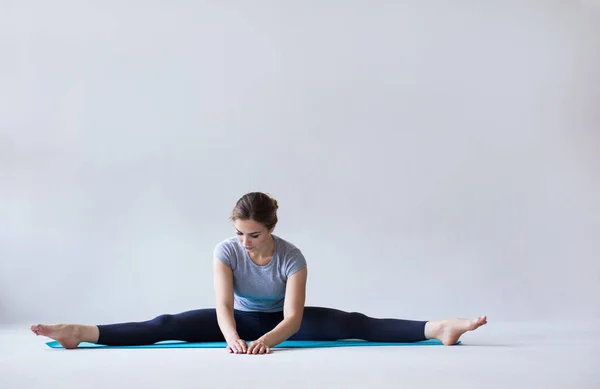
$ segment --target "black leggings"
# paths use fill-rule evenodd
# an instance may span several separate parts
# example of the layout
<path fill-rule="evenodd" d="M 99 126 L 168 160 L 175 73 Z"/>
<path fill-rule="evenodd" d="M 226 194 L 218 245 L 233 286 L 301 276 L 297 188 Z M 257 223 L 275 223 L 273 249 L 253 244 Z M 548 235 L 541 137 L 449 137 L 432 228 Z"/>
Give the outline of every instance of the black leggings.
<path fill-rule="evenodd" d="M 289 340 L 326 340 L 359 339 L 377 342 L 413 342 L 425 340 L 424 330 L 426 322 L 395 319 L 382 319 L 372 318 L 357 312 L 346 312 L 334 309 L 318 307 L 305 307 L 301 327 Z M 192 342 L 222 342 L 224 338 L 218 325 L 215 308 L 194 310 L 176 314 L 165 314 L 148 321 L 105 325 L 99 325 L 99 335 L 98 344 L 114 346 L 153 344 L 160 341 L 173 340 Z M 236 329 L 241 339 L 249 341 L 257 339 L 274 328 L 283 318 L 283 312 L 250 312 L 234 310 Z"/>

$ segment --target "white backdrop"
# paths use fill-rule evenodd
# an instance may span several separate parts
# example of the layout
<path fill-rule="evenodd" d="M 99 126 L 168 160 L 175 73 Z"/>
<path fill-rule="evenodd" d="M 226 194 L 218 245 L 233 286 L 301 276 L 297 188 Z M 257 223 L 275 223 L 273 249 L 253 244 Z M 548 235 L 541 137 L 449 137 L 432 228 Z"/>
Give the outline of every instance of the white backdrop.
<path fill-rule="evenodd" d="M 275 233 L 302 248 L 310 266 L 307 304 L 328 306 L 375 315 L 422 319 L 487 314 L 492 320 L 600 318 L 600 8 L 578 1 L 406 1 L 228 1 L 127 1 L 0 1 L 0 2 L 0 323 L 61 322 L 99 323 L 147 319 L 159 314 L 213 306 L 211 259 L 213 246 L 234 233 L 227 219 L 236 200 L 247 191 L 268 191 L 280 201 L 280 222 Z"/>

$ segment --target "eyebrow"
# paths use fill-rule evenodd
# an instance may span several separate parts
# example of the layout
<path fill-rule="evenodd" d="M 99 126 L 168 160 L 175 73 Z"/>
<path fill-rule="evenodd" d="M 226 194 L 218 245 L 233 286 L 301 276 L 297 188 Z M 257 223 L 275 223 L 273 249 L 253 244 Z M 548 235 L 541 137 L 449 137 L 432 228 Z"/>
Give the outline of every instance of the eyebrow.
<path fill-rule="evenodd" d="M 261 231 L 257 232 L 248 233 L 248 235 L 252 235 L 261 233 Z M 243 233 L 236 228 L 236 231 L 243 234 Z"/>

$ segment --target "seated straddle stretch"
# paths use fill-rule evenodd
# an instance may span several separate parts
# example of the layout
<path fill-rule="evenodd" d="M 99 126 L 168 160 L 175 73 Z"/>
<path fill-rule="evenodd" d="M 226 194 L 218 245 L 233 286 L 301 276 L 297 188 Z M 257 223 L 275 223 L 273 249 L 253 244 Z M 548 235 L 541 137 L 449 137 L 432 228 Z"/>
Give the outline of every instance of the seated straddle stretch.
<path fill-rule="evenodd" d="M 97 343 L 110 346 L 147 345 L 161 341 L 172 340 L 192 342 L 211 342 L 226 341 L 229 352 L 263 353 L 286 340 L 324 340 L 359 339 L 377 342 L 413 342 L 435 338 L 447 345 L 455 344 L 462 334 L 487 323 L 487 318 L 483 316 L 473 319 L 450 319 L 438 321 L 416 321 L 386 318 L 382 319 L 368 317 L 364 314 L 320 307 L 305 307 L 307 264 L 302 252 L 291 243 L 273 234 L 277 221 L 277 201 L 265 193 L 251 192 L 238 199 L 230 218 L 234 223 L 237 236 L 223 241 L 214 248 L 213 266 L 216 301 L 215 308 L 193 310 L 177 314 L 161 315 L 149 321 L 92 326 L 79 324 L 32 325 L 31 330 L 37 335 L 44 335 L 56 340 L 65 348 L 75 348 L 81 342 Z"/>

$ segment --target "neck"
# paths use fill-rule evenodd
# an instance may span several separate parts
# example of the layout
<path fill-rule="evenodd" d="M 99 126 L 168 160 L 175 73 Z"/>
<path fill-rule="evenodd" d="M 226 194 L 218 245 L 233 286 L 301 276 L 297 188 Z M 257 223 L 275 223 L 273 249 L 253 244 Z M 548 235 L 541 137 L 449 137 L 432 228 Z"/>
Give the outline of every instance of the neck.
<path fill-rule="evenodd" d="M 256 259 L 259 259 L 271 257 L 274 253 L 274 239 L 272 235 L 271 234 L 270 238 L 265 246 L 266 246 L 261 252 L 257 252 L 255 255 Z"/>

